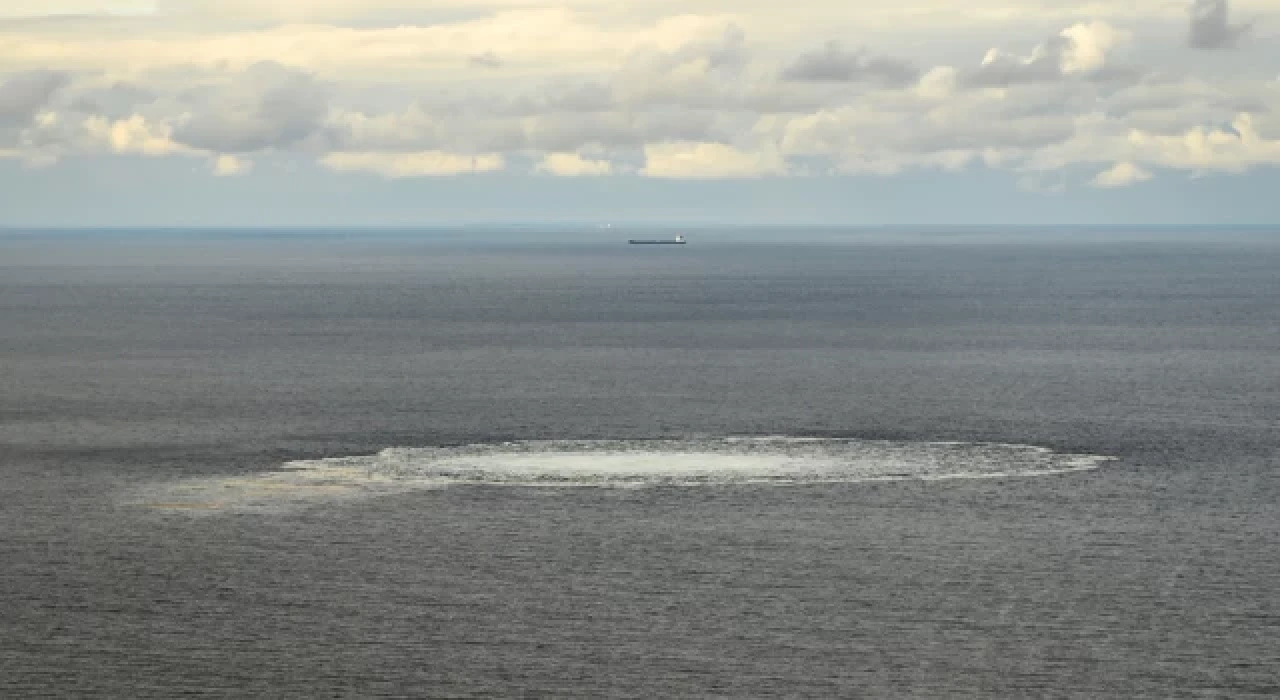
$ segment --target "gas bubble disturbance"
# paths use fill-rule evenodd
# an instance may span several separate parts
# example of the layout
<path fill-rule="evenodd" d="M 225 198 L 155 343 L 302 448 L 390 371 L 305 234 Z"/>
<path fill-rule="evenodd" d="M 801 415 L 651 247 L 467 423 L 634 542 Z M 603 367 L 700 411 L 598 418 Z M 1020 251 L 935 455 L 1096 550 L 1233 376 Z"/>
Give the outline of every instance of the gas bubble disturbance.
<path fill-rule="evenodd" d="M 991 443 L 885 441 L 774 436 L 643 440 L 571 440 L 519 441 L 447 447 L 390 448 L 373 455 L 291 461 L 270 472 L 232 477 L 190 479 L 147 486 L 130 494 L 128 503 L 158 510 L 202 514 L 221 512 L 269 512 L 458 485 L 483 485 L 529 487 L 612 487 L 774 485 L 1042 477 L 1095 470 L 1114 458 L 1098 455 L 1063 453 L 1037 446 Z"/>

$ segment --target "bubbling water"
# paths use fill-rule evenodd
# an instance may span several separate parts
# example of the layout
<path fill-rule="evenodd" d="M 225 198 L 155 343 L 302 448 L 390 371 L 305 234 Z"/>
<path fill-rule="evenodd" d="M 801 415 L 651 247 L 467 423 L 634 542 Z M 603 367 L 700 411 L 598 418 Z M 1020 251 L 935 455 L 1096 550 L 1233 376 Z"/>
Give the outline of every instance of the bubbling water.
<path fill-rule="evenodd" d="M 277 470 L 249 476 L 187 480 L 154 486 L 132 495 L 131 502 L 154 508 L 190 512 L 269 511 L 425 489 L 462 485 L 641 488 L 655 486 L 853 483 L 879 481 L 1026 478 L 1095 470 L 1112 458 L 1096 455 L 1062 453 L 1036 446 L 989 443 L 881 441 L 778 436 L 677 439 L 673 440 L 582 440 L 520 441 L 448 447 L 389 448 L 374 455 L 292 461 Z"/>

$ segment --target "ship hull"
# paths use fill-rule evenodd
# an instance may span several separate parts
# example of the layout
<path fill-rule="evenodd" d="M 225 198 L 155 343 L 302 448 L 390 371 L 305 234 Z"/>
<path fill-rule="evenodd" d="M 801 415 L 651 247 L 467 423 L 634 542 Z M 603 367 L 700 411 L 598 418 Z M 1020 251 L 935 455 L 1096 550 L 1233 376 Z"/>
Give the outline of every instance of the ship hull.
<path fill-rule="evenodd" d="M 635 245 L 683 245 L 687 243 L 684 241 L 666 240 L 630 240 L 628 244 Z"/>

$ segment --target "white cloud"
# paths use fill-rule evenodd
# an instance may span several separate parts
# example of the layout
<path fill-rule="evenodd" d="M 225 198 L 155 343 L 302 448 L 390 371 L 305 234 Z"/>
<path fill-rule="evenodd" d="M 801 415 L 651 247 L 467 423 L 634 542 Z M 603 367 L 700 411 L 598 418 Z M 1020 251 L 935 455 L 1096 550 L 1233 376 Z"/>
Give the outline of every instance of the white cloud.
<path fill-rule="evenodd" d="M 645 166 L 641 173 L 649 177 L 681 179 L 742 178 L 786 174 L 786 164 L 778 154 L 763 152 L 745 152 L 727 144 L 679 142 L 647 145 L 645 149 Z"/>
<path fill-rule="evenodd" d="M 172 129 L 167 125 L 149 123 L 142 115 L 134 115 L 126 119 L 110 121 L 101 117 L 91 117 L 85 120 L 84 127 L 90 138 L 104 145 L 113 153 L 161 156 L 179 153 L 189 153 L 194 150 L 172 141 Z"/>
<path fill-rule="evenodd" d="M 251 161 L 232 155 L 222 154 L 213 159 L 213 175 L 220 177 L 227 177 L 245 174 L 252 170 L 253 164 Z"/>
<path fill-rule="evenodd" d="M 957 72 L 955 68 L 950 66 L 939 66 L 932 69 L 920 78 L 916 87 L 916 94 L 927 99 L 938 100 L 943 100 L 954 94 L 957 84 Z"/>
<path fill-rule="evenodd" d="M 1094 186 L 1102 188 L 1121 188 L 1130 186 L 1137 183 L 1144 182 L 1151 179 L 1152 175 L 1147 171 L 1130 162 L 1120 162 L 1111 168 L 1100 173 L 1091 181 Z"/>
<path fill-rule="evenodd" d="M 337 152 L 328 154 L 320 160 L 323 165 L 332 170 L 342 172 L 363 172 L 374 173 L 387 178 L 401 178 L 431 176 L 441 176 L 499 171 L 505 167 L 504 156 L 497 154 L 465 155 L 436 151 L 413 153 L 375 152 Z"/>
<path fill-rule="evenodd" d="M 545 156 L 537 168 L 539 171 L 559 176 L 591 176 L 606 175 L 612 172 L 612 164 L 606 160 L 587 159 L 576 153 L 550 153 Z"/>
<path fill-rule="evenodd" d="M 1269 140 L 1259 135 L 1249 114 L 1240 114 L 1232 121 L 1229 127 L 1207 128 L 1199 125 L 1180 134 L 1166 135 L 1134 130 L 1129 137 L 1129 144 L 1136 156 L 1147 162 L 1177 169 L 1230 172 L 1242 172 L 1257 166 L 1280 166 L 1280 140 Z"/>
<path fill-rule="evenodd" d="M 1114 27 L 1104 22 L 1094 21 L 1074 25 L 1062 31 L 1059 35 L 1069 41 L 1069 45 L 1063 49 L 1061 57 L 1061 69 L 1064 74 L 1090 73 L 1099 70 L 1107 64 L 1109 54 L 1118 48 L 1131 42 L 1133 38 L 1132 32 Z"/>
<path fill-rule="evenodd" d="M 1110 65 L 1111 53 L 1132 40 L 1132 33 L 1099 21 L 1087 23 L 1078 23 L 1068 27 L 1049 39 L 1037 45 L 1028 56 L 1020 56 L 995 48 L 989 50 L 978 68 L 966 71 L 962 76 L 963 82 L 973 87 L 1005 87 L 1013 85 L 1060 81 L 1069 77 L 1093 78 L 1112 77 L 1103 71 Z"/>

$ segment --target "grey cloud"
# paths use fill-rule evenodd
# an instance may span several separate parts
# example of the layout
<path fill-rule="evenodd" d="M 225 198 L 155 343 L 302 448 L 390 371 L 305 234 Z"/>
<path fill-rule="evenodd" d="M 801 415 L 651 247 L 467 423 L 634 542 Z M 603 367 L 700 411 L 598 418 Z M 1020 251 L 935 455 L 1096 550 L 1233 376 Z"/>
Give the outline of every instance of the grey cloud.
<path fill-rule="evenodd" d="M 798 155 L 829 157 L 847 171 L 892 172 L 915 167 L 964 167 L 966 163 L 990 157 L 1002 167 L 1016 167 L 1037 152 L 1061 147 L 1079 137 L 1082 125 L 1094 111 L 1093 86 L 1084 82 L 1064 85 L 1024 86 L 998 97 L 978 92 L 959 93 L 946 103 L 904 99 L 892 93 L 874 93 L 862 97 L 849 107 L 812 114 L 784 124 L 777 141 L 788 156 Z"/>
<path fill-rule="evenodd" d="M 1280 97 L 1280 89 L 1273 92 L 1269 98 L 1267 93 L 1258 91 L 1259 86 L 1251 81 L 1208 81 L 1186 77 L 1153 78 L 1110 95 L 1106 101 L 1107 107 L 1126 111 L 1147 110 L 1170 110 L 1191 105 L 1204 105 L 1233 114 L 1243 111 L 1252 112 L 1264 112 L 1272 110 L 1270 100 Z"/>
<path fill-rule="evenodd" d="M 69 82 L 69 77 L 66 73 L 50 71 L 32 71 L 12 76 L 0 84 L 0 125 L 19 125 L 27 123 L 43 108 L 49 103 L 56 93 Z"/>
<path fill-rule="evenodd" d="M 820 50 L 800 55 L 795 61 L 783 69 L 781 76 L 783 80 L 802 82 L 872 82 L 895 86 L 905 85 L 915 81 L 919 76 L 919 70 L 910 62 L 883 56 L 875 56 L 864 50 L 845 50 L 839 41 L 830 41 Z"/>
<path fill-rule="evenodd" d="M 1229 0 L 1194 0 L 1190 9 L 1190 21 L 1189 46 L 1199 49 L 1217 49 L 1234 47 L 1238 41 L 1251 28 L 1250 24 L 1230 24 Z"/>
<path fill-rule="evenodd" d="M 155 102 L 158 97 L 156 93 L 135 85 L 117 82 L 106 88 L 83 91 L 73 97 L 68 96 L 70 109 L 83 113 L 99 115 L 112 119 L 124 118 L 133 114 L 138 107 Z"/>
<path fill-rule="evenodd" d="M 1013 149 L 1032 149 L 1060 142 L 1070 137 L 1074 131 L 1075 116 L 1081 111 L 1071 95 L 1054 95 L 1052 90 L 1025 89 L 1010 93 L 1007 99 L 965 99 L 957 103 L 939 106 L 926 111 L 908 111 L 896 116 L 888 115 L 894 123 L 881 123 L 886 129 L 884 135 L 876 134 L 874 140 L 906 153 L 929 153 L 954 150 Z"/>
<path fill-rule="evenodd" d="M 442 122 L 419 109 L 413 108 L 406 112 L 372 115 L 356 112 L 339 114 L 333 122 L 326 124 L 319 134 L 320 146 L 327 150 L 360 150 L 402 152 L 440 148 L 444 142 Z"/>
<path fill-rule="evenodd" d="M 469 58 L 469 63 L 473 66 L 484 68 L 498 68 L 503 65 L 503 61 L 492 51 L 487 51 L 480 54 L 474 55 Z"/>
<path fill-rule="evenodd" d="M 139 30 L 154 27 L 151 18 L 142 16 L 133 17 L 118 15 L 82 13 L 53 13 L 42 15 L 32 13 L 31 16 L 6 17 L 0 18 L 0 32 L 85 31 L 104 33 L 119 31 Z"/>
<path fill-rule="evenodd" d="M 378 124 L 359 128 L 346 124 L 333 125 L 326 132 L 332 136 L 332 145 L 339 150 L 363 150 L 409 152 L 435 149 L 468 153 L 533 151 L 542 152 L 572 152 L 588 148 L 635 149 L 649 143 L 677 140 L 724 140 L 737 131 L 726 127 L 724 116 L 711 111 L 665 108 L 643 112 L 609 111 L 581 112 L 551 112 L 514 118 L 505 116 L 481 117 L 472 114 L 428 115 L 420 110 L 374 118 Z"/>
<path fill-rule="evenodd" d="M 527 126 L 526 137 L 526 146 L 534 150 L 567 152 L 575 151 L 587 146 L 624 147 L 641 145 L 643 137 L 636 128 L 633 119 L 623 113 L 601 113 L 597 114 L 570 114 L 546 115 L 531 119 Z"/>
<path fill-rule="evenodd" d="M 1256 84 L 1245 82 L 1208 82 L 1196 80 L 1183 79 L 1179 80 L 1149 81 L 1110 96 L 1099 105 L 1098 111 L 1132 128 L 1161 133 L 1177 133 L 1198 125 L 1223 122 L 1228 122 L 1241 112 L 1247 112 L 1259 118 L 1273 112 L 1274 108 L 1267 95 L 1258 93 Z"/>
<path fill-rule="evenodd" d="M 620 108 L 614 97 L 612 86 L 601 82 L 564 79 L 544 82 L 530 87 L 526 92 L 507 94 L 500 90 L 488 93 L 458 95 L 438 93 L 428 94 L 415 101 L 414 109 L 420 114 L 427 115 L 440 122 L 486 122 L 504 119 L 536 118 L 550 115 L 607 112 L 615 111 Z"/>
<path fill-rule="evenodd" d="M 957 122 L 934 126 L 932 131 L 927 131 L 912 145 L 917 149 L 928 152 L 958 149 L 982 150 L 987 149 L 1031 149 L 1062 142 L 1069 138 L 1075 131 L 1072 115 L 1059 114 L 1009 119 L 1005 118 L 983 119 L 976 117 Z"/>
<path fill-rule="evenodd" d="M 1110 96 L 1105 106 L 1110 113 L 1120 116 L 1132 111 L 1153 110 L 1168 110 L 1194 102 L 1216 99 L 1222 94 L 1218 87 L 1202 81 L 1188 81 L 1176 79 L 1160 79 L 1152 78 L 1142 83 L 1131 86 Z"/>
<path fill-rule="evenodd" d="M 743 32 L 731 24 L 720 35 L 709 40 L 695 41 L 669 51 L 638 51 L 630 55 L 617 73 L 590 78 L 565 77 L 544 81 L 513 94 L 463 95 L 435 95 L 425 97 L 421 105 L 433 114 L 444 116 L 470 115 L 476 118 L 503 117 L 535 117 L 563 113 L 617 112 L 631 114 L 646 114 L 657 111 L 686 113 L 701 110 L 760 113 L 797 111 L 840 103 L 849 97 L 832 84 L 811 82 L 779 82 L 777 72 L 753 66 Z"/>
<path fill-rule="evenodd" d="M 481 120 L 459 119 L 444 123 L 441 128 L 441 141 L 439 147 L 444 150 L 468 153 L 507 152 L 520 151 L 528 148 L 529 139 L 526 127 L 518 122 L 507 119 L 491 119 Z"/>
<path fill-rule="evenodd" d="M 582 112 L 603 111 L 612 107 L 615 103 L 613 91 L 609 86 L 597 83 L 584 83 L 560 88 L 553 88 L 546 91 L 545 103 L 549 108 L 559 111 Z"/>
<path fill-rule="evenodd" d="M 934 107 L 930 113 L 934 122 L 940 122 L 939 115 L 946 115 L 949 121 L 959 121 L 961 116 L 983 126 L 1021 123 L 1029 121 L 1058 119 L 1070 115 L 1087 114 L 1098 110 L 1104 99 L 1096 85 L 1091 83 L 1051 84 L 1053 83 L 1015 86 L 1007 90 L 1003 99 L 972 99 L 976 95 L 961 96 L 955 102 Z"/>
<path fill-rule="evenodd" d="M 714 71 L 727 70 L 735 72 L 741 69 L 749 60 L 749 56 L 745 43 L 745 32 L 736 25 L 728 25 L 718 40 L 707 44 L 694 44 L 686 50 L 694 56 L 703 56 L 707 59 L 710 70 Z M 681 55 L 681 51 L 676 53 L 677 57 Z"/>
<path fill-rule="evenodd" d="M 411 152 L 434 150 L 467 153 L 513 152 L 527 148 L 528 139 L 523 121 L 502 115 L 485 114 L 469 108 L 441 111 L 419 104 L 405 111 L 375 114 L 340 113 L 319 133 L 314 145 L 326 149 L 348 151 Z"/>
<path fill-rule="evenodd" d="M 755 114 L 804 111 L 843 103 L 850 97 L 823 84 L 782 84 L 771 78 L 742 77 L 737 79 L 700 73 L 677 77 L 666 74 L 631 72 L 597 80 L 565 79 L 548 81 L 533 86 L 526 92 L 512 96 L 498 94 L 459 96 L 431 95 L 418 102 L 422 110 L 442 118 L 467 117 L 479 119 L 498 117 L 538 117 L 557 114 L 606 113 L 648 114 L 657 111 L 678 111 L 689 112 L 703 110 L 732 113 L 739 112 Z"/>
<path fill-rule="evenodd" d="M 695 41 L 671 51 L 648 51 L 632 54 L 610 82 L 614 100 L 626 110 L 643 110 L 679 108 L 734 109 L 740 100 L 740 95 L 751 87 L 753 80 L 749 72 L 751 62 L 743 31 L 734 25 L 728 25 L 719 36 L 711 40 Z"/>
<path fill-rule="evenodd" d="M 723 117 L 710 112 L 681 109 L 665 109 L 641 114 L 615 113 L 549 115 L 532 120 L 527 131 L 527 148 L 543 151 L 576 151 L 587 147 L 614 148 L 638 148 L 648 143 L 671 141 L 696 141 L 725 140 L 731 136 L 731 130 L 724 128 Z"/>
<path fill-rule="evenodd" d="M 549 82 L 538 86 L 534 91 L 517 97 L 503 104 L 490 106 L 493 111 L 513 116 L 528 116 L 559 112 L 594 112 L 607 111 L 615 108 L 616 103 L 611 86 L 598 82 Z"/>
<path fill-rule="evenodd" d="M 1280 139 L 1280 113 L 1274 110 L 1254 115 L 1254 126 L 1259 135 L 1263 138 L 1269 140 L 1275 140 Z"/>
<path fill-rule="evenodd" d="M 328 111 L 330 93 L 310 75 L 273 63 L 267 62 L 253 65 L 227 85 L 197 91 L 188 96 L 196 108 L 194 118 L 176 127 L 173 138 L 178 142 L 197 148 L 223 153 L 244 153 L 291 146 L 319 132 Z"/>
<path fill-rule="evenodd" d="M 746 66 L 750 58 L 745 41 L 745 34 L 740 27 L 730 24 L 713 40 L 691 42 L 675 50 L 666 52 L 643 52 L 630 55 L 622 73 L 641 73 L 664 74 L 694 63 L 705 63 L 707 73 L 726 75 L 736 75 Z"/>
<path fill-rule="evenodd" d="M 1090 82 L 1115 86 L 1123 86 L 1138 83 L 1149 74 L 1144 67 L 1130 65 L 1128 66 L 1105 66 L 1101 69 L 1092 73 L 1087 77 Z"/>

